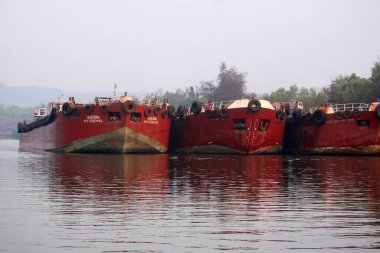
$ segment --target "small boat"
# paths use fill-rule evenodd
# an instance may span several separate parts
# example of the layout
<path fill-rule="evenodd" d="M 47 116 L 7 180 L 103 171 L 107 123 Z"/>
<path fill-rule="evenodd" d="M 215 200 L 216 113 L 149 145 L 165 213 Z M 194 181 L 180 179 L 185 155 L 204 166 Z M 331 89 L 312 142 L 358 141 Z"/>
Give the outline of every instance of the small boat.
<path fill-rule="evenodd" d="M 312 111 L 306 113 L 299 110 L 294 110 L 291 117 L 287 122 L 285 133 L 284 148 L 285 152 L 297 154 L 317 154 L 340 155 L 380 155 L 380 102 L 374 102 L 370 104 L 356 103 L 328 105 L 321 106 Z"/>
<path fill-rule="evenodd" d="M 74 97 L 70 97 L 68 101 L 61 100 L 49 102 L 49 108 L 40 108 L 34 110 L 34 114 L 35 120 L 30 123 L 23 122 L 18 124 L 18 131 L 20 134 L 20 150 L 42 150 L 58 152 L 111 153 L 163 153 L 168 150 L 171 122 L 171 118 L 175 113 L 174 107 L 168 104 L 167 99 L 162 103 L 154 102 L 156 103 L 139 104 L 132 100 L 132 97 L 125 95 L 118 99 L 114 99 L 106 97 L 96 97 L 93 103 L 76 103 Z"/>
<path fill-rule="evenodd" d="M 171 150 L 175 152 L 192 153 L 247 154 L 258 154 L 281 153 L 283 144 L 283 137 L 286 119 L 284 110 L 275 110 L 271 103 L 265 100 L 251 99 L 242 99 L 238 100 L 221 102 L 209 102 L 206 104 L 194 101 L 189 109 L 182 106 L 178 107 L 176 116 L 172 121 L 171 140 Z"/>

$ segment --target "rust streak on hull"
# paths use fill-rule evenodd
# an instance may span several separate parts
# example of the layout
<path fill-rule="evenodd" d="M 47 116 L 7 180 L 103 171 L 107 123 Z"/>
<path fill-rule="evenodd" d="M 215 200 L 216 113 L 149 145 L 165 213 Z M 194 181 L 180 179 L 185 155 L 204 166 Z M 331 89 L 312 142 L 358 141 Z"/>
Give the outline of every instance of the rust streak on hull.
<path fill-rule="evenodd" d="M 316 124 L 312 119 L 310 120 L 303 118 L 298 122 L 288 121 L 285 132 L 284 150 L 286 153 L 303 154 L 315 154 L 338 155 L 380 155 L 380 121 L 375 115 L 374 111 L 364 111 L 347 119 L 336 119 L 334 114 L 326 114 L 326 119 L 324 123 L 320 125 Z"/>
<path fill-rule="evenodd" d="M 196 114 L 191 114 L 179 119 L 173 120 L 171 134 L 171 148 L 173 152 L 196 153 L 209 153 L 232 154 L 267 154 L 280 153 L 282 150 L 284 130 L 286 120 L 276 117 L 276 111 L 272 109 L 262 108 L 258 111 L 254 112 L 249 111 L 247 107 L 236 108 L 228 109 L 226 117 L 212 117 L 203 112 Z"/>
<path fill-rule="evenodd" d="M 89 114 L 84 111 L 83 107 L 79 107 L 79 115 L 73 116 L 65 116 L 61 111 L 57 113 L 54 121 L 42 126 L 36 127 L 29 131 L 20 133 L 20 150 L 44 150 L 56 152 L 82 152 L 91 153 L 95 152 L 110 153 L 163 153 L 168 150 L 171 119 L 161 114 L 145 116 L 145 110 L 150 106 L 137 105 L 134 109 L 133 113 L 123 111 L 121 103 L 114 103 L 109 105 L 109 112 L 101 111 L 101 107 L 94 105 L 92 110 Z"/>

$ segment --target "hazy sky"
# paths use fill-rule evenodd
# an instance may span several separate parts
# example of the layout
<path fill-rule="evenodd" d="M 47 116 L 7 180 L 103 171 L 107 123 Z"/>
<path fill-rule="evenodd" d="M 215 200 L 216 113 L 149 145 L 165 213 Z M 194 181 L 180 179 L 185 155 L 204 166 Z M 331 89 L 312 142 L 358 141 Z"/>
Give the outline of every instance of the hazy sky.
<path fill-rule="evenodd" d="M 320 0 L 316 1 L 302 0 L 255 1 L 251 0 L 119 0 L 58 0 L 54 1 L 42 0 L 0 0 L 0 83 L 10 86 L 28 86 L 55 87 L 76 91 L 101 91 L 112 90 L 113 84 L 117 83 L 120 90 L 139 91 L 155 91 L 161 88 L 172 91 L 199 84 L 201 80 L 215 80 L 221 63 L 225 61 L 228 67 L 235 65 L 240 72 L 247 72 L 247 90 L 260 93 L 295 84 L 308 87 L 321 87 L 327 85 L 338 75 L 355 73 L 368 78 L 372 64 L 380 58 L 380 1 L 376 0 Z"/>

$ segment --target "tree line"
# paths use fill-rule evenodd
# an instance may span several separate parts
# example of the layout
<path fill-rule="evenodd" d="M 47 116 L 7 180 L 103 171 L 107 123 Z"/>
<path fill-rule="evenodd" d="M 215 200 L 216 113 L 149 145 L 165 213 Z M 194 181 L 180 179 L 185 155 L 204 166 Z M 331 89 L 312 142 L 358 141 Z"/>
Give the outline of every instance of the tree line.
<path fill-rule="evenodd" d="M 328 85 L 324 87 L 319 91 L 317 91 L 313 88 L 300 87 L 299 89 L 297 85 L 291 85 L 288 89 L 280 88 L 269 94 L 265 94 L 261 97 L 270 101 L 289 101 L 292 99 L 302 101 L 306 107 L 319 106 L 317 105 L 328 103 L 340 104 L 349 103 L 370 103 L 376 101 L 380 98 L 380 61 L 374 63 L 373 67 L 371 69 L 371 76 L 368 78 L 361 77 L 353 73 L 350 75 L 341 75 L 337 77 Z"/>
<path fill-rule="evenodd" d="M 368 78 L 360 77 L 354 73 L 350 75 L 344 76 L 340 76 L 333 80 L 331 84 L 323 89 L 325 93 L 332 102 L 340 103 L 359 102 L 365 102 L 367 103 L 378 100 L 380 97 L 380 61 L 374 63 L 374 65 L 371 69 L 371 76 Z"/>
<path fill-rule="evenodd" d="M 0 117 L 1 121 L 0 128 L 0 138 L 18 138 L 17 127 L 17 123 L 21 122 L 25 120 L 30 123 L 33 119 L 32 112 L 33 109 L 28 107 L 29 108 L 23 108 L 16 106 L 6 106 L 0 105 Z"/>
<path fill-rule="evenodd" d="M 268 100 L 272 102 L 284 102 L 294 100 L 303 102 L 305 107 L 309 107 L 316 106 L 327 103 L 370 103 L 380 98 L 380 61 L 376 61 L 371 69 L 371 75 L 369 78 L 361 77 L 355 74 L 338 76 L 327 85 L 318 90 L 314 88 L 299 87 L 295 84 L 291 85 L 287 88 L 281 87 L 270 93 L 262 94 L 259 98 Z M 246 83 L 246 77 L 247 73 L 239 72 L 236 67 L 227 68 L 226 64 L 222 63 L 218 74 L 216 80 L 202 81 L 196 86 L 191 86 L 183 90 L 179 89 L 175 92 L 159 92 L 160 97 L 168 98 L 170 102 L 176 106 L 181 105 L 190 105 L 193 100 L 204 101 L 225 101 L 243 98 L 248 98 L 257 97 L 256 92 L 247 92 Z"/>
<path fill-rule="evenodd" d="M 189 87 L 184 90 L 178 89 L 174 92 L 167 91 L 164 93 L 160 89 L 157 93 L 159 98 L 167 98 L 171 104 L 177 107 L 180 105 L 190 105 L 194 101 L 201 101 L 205 102 L 210 101 L 227 101 L 241 98 L 252 97 L 256 97 L 256 93 L 247 93 L 246 78 L 247 73 L 238 71 L 236 67 L 232 67 L 228 68 L 224 62 L 220 65 L 220 70 L 216 80 L 200 81 L 199 85 Z"/>
<path fill-rule="evenodd" d="M 284 102 L 294 100 L 303 102 L 305 107 L 317 106 L 326 102 L 335 103 L 369 103 L 380 99 L 380 61 L 374 63 L 371 69 L 371 76 L 368 78 L 358 76 L 354 73 L 350 75 L 341 75 L 337 77 L 329 84 L 319 90 L 313 88 L 299 87 L 295 84 L 291 85 L 287 88 L 282 87 L 270 93 L 262 94 L 259 98 L 268 100 L 272 102 Z M 190 86 L 184 90 L 178 89 L 174 92 L 164 91 L 160 89 L 151 95 L 162 101 L 165 98 L 176 107 L 180 105 L 190 106 L 193 101 L 226 101 L 243 98 L 258 98 L 254 92 L 247 92 L 246 81 L 247 73 L 238 71 L 236 67 L 232 67 L 228 68 L 224 61 L 219 68 L 219 72 L 215 80 L 200 81 L 199 85 Z M 32 119 L 31 108 L 22 108 L 15 106 L 11 106 L 7 107 L 0 105 L 0 118 L 2 123 L 0 127 L 0 138 L 17 137 L 17 123 L 27 119 L 29 123 Z"/>

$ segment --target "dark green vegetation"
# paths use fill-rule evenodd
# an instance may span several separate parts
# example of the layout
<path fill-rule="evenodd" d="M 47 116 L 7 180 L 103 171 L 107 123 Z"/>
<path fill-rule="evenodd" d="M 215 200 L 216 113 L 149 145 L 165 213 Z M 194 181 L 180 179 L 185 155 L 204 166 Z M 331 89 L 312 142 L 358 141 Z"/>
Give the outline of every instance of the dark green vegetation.
<path fill-rule="evenodd" d="M 315 106 L 326 103 L 326 101 L 334 103 L 352 103 L 356 102 L 369 103 L 380 98 L 380 61 L 374 63 L 371 69 L 371 76 L 368 78 L 358 76 L 354 73 L 350 75 L 338 76 L 331 83 L 318 91 L 313 88 L 298 87 L 295 83 L 286 89 L 280 88 L 268 94 L 261 95 L 260 98 L 272 101 L 289 101 L 292 99 L 303 102 L 305 107 Z M 190 106 L 193 100 L 208 101 L 208 100 L 217 101 L 224 101 L 241 98 L 246 98 L 257 97 L 255 93 L 247 93 L 246 88 L 246 73 L 239 72 L 236 67 L 227 68 L 226 64 L 222 63 L 216 80 L 205 81 L 201 81 L 198 86 L 190 86 L 184 90 L 178 89 L 174 92 L 164 91 L 161 89 L 154 93 L 153 97 L 157 97 L 161 101 L 166 97 L 176 108 L 180 105 Z M 22 108 L 15 106 L 11 106 L 7 107 L 0 105 L 0 138 L 17 138 L 17 123 L 25 120 L 29 123 L 32 119 L 32 108 Z"/>
<path fill-rule="evenodd" d="M 185 105 L 189 106 L 194 100 L 210 101 L 226 101 L 235 99 L 239 98 L 250 97 L 256 97 L 255 93 L 247 94 L 246 89 L 246 82 L 245 78 L 247 74 L 238 72 L 236 67 L 227 68 L 226 64 L 222 63 L 220 67 L 220 71 L 217 77 L 217 80 L 203 81 L 200 82 L 199 86 L 190 86 L 184 91 L 180 89 L 173 93 L 168 91 L 164 93 L 160 90 L 155 95 L 161 99 L 164 98 L 168 98 L 170 103 L 177 107 L 180 105 Z"/>
<path fill-rule="evenodd" d="M 29 122 L 33 120 L 32 112 L 32 108 L 21 108 L 17 106 L 9 106 L 7 107 L 0 105 L 0 139 L 9 138 L 18 138 L 17 127 L 17 123 L 22 121 L 25 120 Z"/>
<path fill-rule="evenodd" d="M 312 88 L 309 89 L 304 87 L 298 88 L 298 85 L 291 85 L 288 89 L 280 88 L 270 94 L 265 94 L 260 97 L 273 102 L 287 102 L 293 99 L 297 101 L 302 101 L 305 107 L 306 108 L 325 103 L 327 96 L 323 91 L 318 92 Z"/>
<path fill-rule="evenodd" d="M 333 80 L 331 84 L 323 89 L 324 93 L 328 96 L 331 101 L 338 103 L 361 102 L 368 102 L 374 101 L 380 98 L 380 62 L 376 62 L 371 70 L 371 77 L 367 79 L 368 78 L 359 77 L 354 73 L 348 76 L 340 76 Z"/>
<path fill-rule="evenodd" d="M 331 83 L 331 84 L 325 87 L 319 92 L 312 88 L 309 89 L 304 87 L 299 88 L 295 85 L 290 86 L 288 90 L 281 88 L 269 94 L 265 94 L 261 97 L 270 101 L 288 101 L 291 99 L 302 101 L 306 107 L 313 106 L 325 103 L 327 101 L 331 103 L 370 103 L 380 98 L 380 62 L 376 62 L 371 70 L 371 77 L 367 78 L 359 77 L 354 73 L 350 75 L 343 76 L 343 75 L 336 77 Z"/>
<path fill-rule="evenodd" d="M 350 75 L 342 75 L 337 77 L 328 85 L 318 90 L 313 88 L 299 87 L 295 84 L 286 89 L 282 87 L 268 94 L 261 95 L 260 98 L 275 102 L 295 100 L 303 102 L 305 107 L 316 106 L 327 102 L 334 103 L 358 103 L 356 102 L 369 103 L 380 98 L 380 62 L 375 62 L 371 70 L 371 75 L 369 78 L 359 77 L 354 73 Z M 170 102 L 176 106 L 183 105 L 190 105 L 192 101 L 196 100 L 209 101 L 207 100 L 219 101 L 223 101 L 241 98 L 257 97 L 255 93 L 246 93 L 246 82 L 245 78 L 247 74 L 239 72 L 235 67 L 227 68 L 226 63 L 221 63 L 220 70 L 216 81 L 201 81 L 198 86 L 192 86 L 183 91 L 180 89 L 173 93 L 168 91 L 164 93 L 161 91 L 157 92 L 159 98 L 168 98 Z"/>

